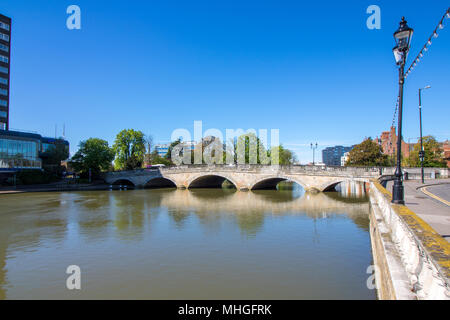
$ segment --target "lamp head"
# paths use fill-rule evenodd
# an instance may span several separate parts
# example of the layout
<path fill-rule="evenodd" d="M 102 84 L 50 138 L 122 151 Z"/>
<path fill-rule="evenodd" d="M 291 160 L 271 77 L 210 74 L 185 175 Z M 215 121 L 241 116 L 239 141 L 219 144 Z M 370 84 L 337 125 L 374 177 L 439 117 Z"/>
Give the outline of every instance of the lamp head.
<path fill-rule="evenodd" d="M 394 32 L 394 37 L 396 41 L 397 45 L 399 51 L 403 52 L 407 52 L 409 50 L 410 46 L 411 39 L 413 34 L 413 29 L 408 26 L 404 16 L 403 16 L 399 26 L 399 27 L 395 33 Z"/>

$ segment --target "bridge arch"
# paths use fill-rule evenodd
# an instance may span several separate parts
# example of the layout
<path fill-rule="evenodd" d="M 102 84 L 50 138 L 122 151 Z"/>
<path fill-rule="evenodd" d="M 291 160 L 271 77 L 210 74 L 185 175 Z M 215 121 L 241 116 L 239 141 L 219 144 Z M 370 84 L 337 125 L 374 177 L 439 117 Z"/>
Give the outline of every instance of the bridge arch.
<path fill-rule="evenodd" d="M 286 176 L 282 176 L 276 175 L 278 176 L 265 177 L 257 180 L 250 186 L 250 190 L 267 189 L 275 189 L 278 183 L 282 182 L 283 181 L 288 181 L 296 183 L 301 186 L 304 190 L 307 190 L 307 186 L 304 183 L 292 178 Z"/>
<path fill-rule="evenodd" d="M 238 184 L 231 178 L 226 175 L 218 174 L 210 173 L 212 174 L 206 174 L 198 175 L 190 179 L 187 184 L 187 188 L 221 188 L 224 181 L 227 180 L 233 184 L 236 189 L 238 189 Z"/>
<path fill-rule="evenodd" d="M 342 183 L 360 183 L 362 184 L 367 181 L 363 179 L 348 179 L 342 178 L 344 179 L 337 179 L 335 180 L 322 185 L 320 189 L 320 191 L 325 192 L 330 191 L 334 191 L 336 187 L 337 186 Z"/>
<path fill-rule="evenodd" d="M 177 186 L 176 182 L 169 178 L 165 177 L 154 177 L 150 179 L 145 183 L 144 188 L 176 188 Z"/>
<path fill-rule="evenodd" d="M 131 180 L 127 179 L 118 179 L 114 181 L 110 184 L 115 186 L 118 185 L 127 186 L 131 187 L 135 187 L 135 185 Z"/>
<path fill-rule="evenodd" d="M 322 192 L 335 191 L 336 186 L 340 184 L 341 183 L 345 182 L 347 180 L 342 180 L 340 181 L 329 183 L 321 187 L 321 190 Z"/>

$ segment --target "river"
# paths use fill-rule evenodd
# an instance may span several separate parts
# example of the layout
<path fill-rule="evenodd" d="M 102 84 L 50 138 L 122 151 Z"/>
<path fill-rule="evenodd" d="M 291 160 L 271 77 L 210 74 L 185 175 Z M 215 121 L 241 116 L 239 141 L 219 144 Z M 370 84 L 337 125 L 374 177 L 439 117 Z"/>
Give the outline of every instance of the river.
<path fill-rule="evenodd" d="M 376 291 L 367 289 L 367 268 L 373 263 L 371 254 L 367 198 L 344 197 L 337 192 L 313 194 L 305 193 L 298 187 L 284 189 L 243 192 L 225 189 L 195 189 L 191 190 L 157 189 L 69 192 L 46 192 L 0 195 L 0 299 L 335 299 L 376 299 Z M 69 265 L 78 265 L 81 271 L 81 290 L 68 290 L 66 286 L 66 270 Z"/>

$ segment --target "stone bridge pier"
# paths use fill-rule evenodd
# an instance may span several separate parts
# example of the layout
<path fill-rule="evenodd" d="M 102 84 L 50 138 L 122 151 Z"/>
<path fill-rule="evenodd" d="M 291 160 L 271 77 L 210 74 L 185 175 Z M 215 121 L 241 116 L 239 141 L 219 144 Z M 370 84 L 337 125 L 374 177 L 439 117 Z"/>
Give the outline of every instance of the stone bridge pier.
<path fill-rule="evenodd" d="M 290 181 L 300 184 L 306 191 L 317 192 L 326 191 L 332 189 L 338 184 L 342 182 L 368 181 L 372 178 L 378 178 L 380 174 L 378 168 L 323 167 L 309 166 L 285 166 L 241 165 L 183 165 L 183 166 L 143 169 L 128 171 L 109 172 L 105 174 L 105 181 L 110 184 L 125 184 L 139 188 L 150 187 L 204 188 L 219 188 L 226 179 L 239 190 L 275 189 L 277 184 L 282 181 Z"/>

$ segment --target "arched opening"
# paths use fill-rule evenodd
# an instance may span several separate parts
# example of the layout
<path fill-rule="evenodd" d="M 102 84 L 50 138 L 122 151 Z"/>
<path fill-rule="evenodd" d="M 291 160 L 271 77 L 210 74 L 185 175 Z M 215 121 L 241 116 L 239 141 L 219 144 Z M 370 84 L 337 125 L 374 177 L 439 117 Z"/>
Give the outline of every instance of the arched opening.
<path fill-rule="evenodd" d="M 192 181 L 188 187 L 189 189 L 196 188 L 236 188 L 236 186 L 233 182 L 226 178 L 221 176 L 215 175 L 206 175 L 197 178 Z"/>
<path fill-rule="evenodd" d="M 335 192 L 338 196 L 346 198 L 363 198 L 367 196 L 366 184 L 362 181 L 343 180 L 345 181 L 341 181 L 335 182 L 327 186 L 323 190 L 323 192 L 328 192 L 330 193 Z"/>
<path fill-rule="evenodd" d="M 337 192 L 341 187 L 342 182 L 336 182 L 334 183 L 329 185 L 322 191 L 325 192 Z"/>
<path fill-rule="evenodd" d="M 274 177 L 272 178 L 264 179 L 254 184 L 251 188 L 251 190 L 285 190 L 304 189 L 303 186 L 295 181 L 286 178 L 280 177 Z"/>
<path fill-rule="evenodd" d="M 257 182 L 252 188 L 252 190 L 277 190 L 277 187 L 280 182 L 284 181 L 288 181 L 287 179 L 283 178 L 270 178 Z"/>
<path fill-rule="evenodd" d="M 113 187 L 125 188 L 130 189 L 134 188 L 135 186 L 130 180 L 124 179 L 120 179 L 118 180 L 117 180 L 113 183 L 112 184 Z"/>
<path fill-rule="evenodd" d="M 305 191 L 302 185 L 296 182 L 286 178 L 280 177 L 272 177 L 274 178 L 269 178 L 259 181 L 252 186 L 251 189 L 253 193 L 259 196 L 263 196 L 265 200 L 268 200 L 272 202 L 288 202 L 300 197 L 304 195 Z M 272 192 L 275 190 L 277 192 Z"/>
<path fill-rule="evenodd" d="M 149 188 L 153 189 L 160 188 L 176 188 L 176 184 L 172 181 L 166 178 L 160 177 L 159 178 L 155 178 L 150 180 L 145 184 L 144 188 Z"/>

